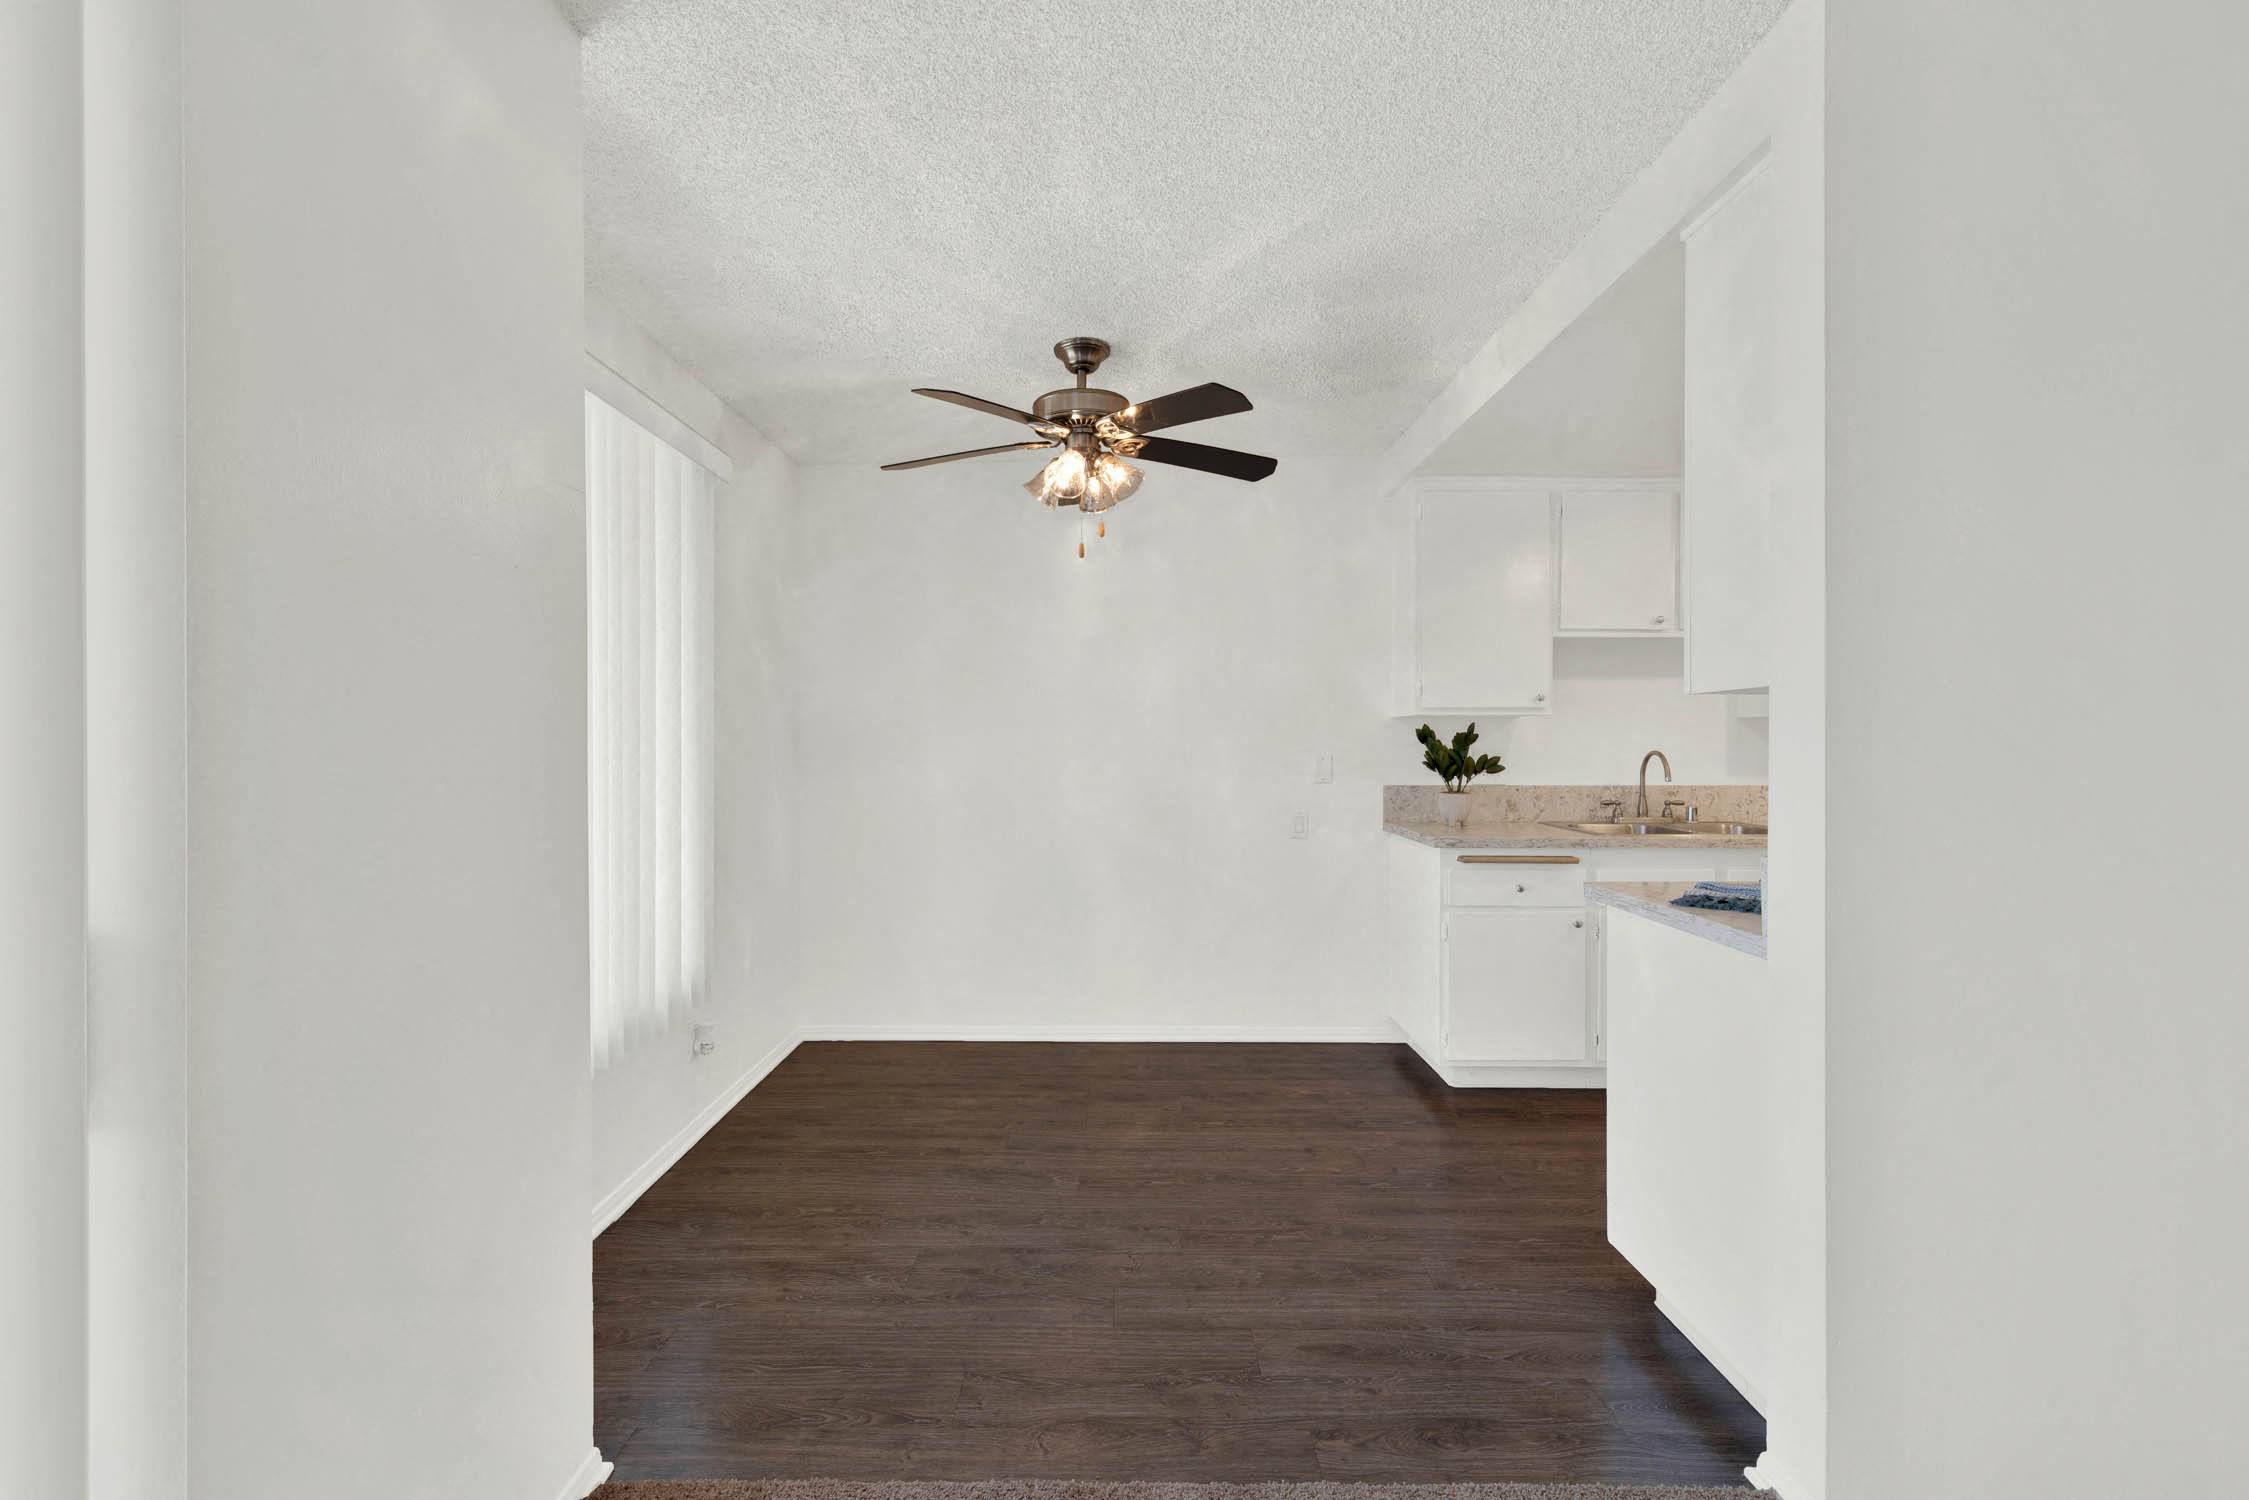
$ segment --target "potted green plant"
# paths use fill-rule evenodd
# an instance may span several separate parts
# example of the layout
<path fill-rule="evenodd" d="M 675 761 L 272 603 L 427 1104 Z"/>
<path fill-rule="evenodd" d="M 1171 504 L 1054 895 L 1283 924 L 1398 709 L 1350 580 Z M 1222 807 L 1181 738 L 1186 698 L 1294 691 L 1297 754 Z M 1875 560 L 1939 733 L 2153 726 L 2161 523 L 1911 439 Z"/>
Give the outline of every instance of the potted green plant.
<path fill-rule="evenodd" d="M 1473 722 L 1454 736 L 1448 745 L 1426 722 L 1417 731 L 1417 739 L 1424 748 L 1424 765 L 1440 777 L 1446 788 L 1438 796 L 1440 818 L 1445 824 L 1457 826 L 1466 823 L 1468 803 L 1467 786 L 1476 776 L 1503 772 L 1506 768 L 1497 756 L 1473 754 L 1472 747 L 1480 736 Z"/>

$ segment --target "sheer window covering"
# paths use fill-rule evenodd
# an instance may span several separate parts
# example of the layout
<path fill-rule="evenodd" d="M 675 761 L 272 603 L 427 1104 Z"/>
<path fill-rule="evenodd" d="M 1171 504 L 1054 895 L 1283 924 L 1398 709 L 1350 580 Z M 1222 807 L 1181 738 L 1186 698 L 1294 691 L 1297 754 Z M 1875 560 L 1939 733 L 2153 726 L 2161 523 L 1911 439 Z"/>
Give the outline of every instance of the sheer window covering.
<path fill-rule="evenodd" d="M 713 883 L 714 518 L 715 476 L 600 399 L 586 396 L 588 588 L 588 708 L 592 1033 L 592 1063 L 598 1071 L 670 1028 L 706 998 Z"/>

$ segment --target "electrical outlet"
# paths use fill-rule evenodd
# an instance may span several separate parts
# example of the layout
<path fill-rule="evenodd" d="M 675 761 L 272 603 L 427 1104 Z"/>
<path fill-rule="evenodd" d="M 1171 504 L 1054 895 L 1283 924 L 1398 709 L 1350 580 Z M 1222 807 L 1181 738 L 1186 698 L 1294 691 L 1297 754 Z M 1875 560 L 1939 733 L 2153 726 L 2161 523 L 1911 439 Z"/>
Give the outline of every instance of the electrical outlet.
<path fill-rule="evenodd" d="M 716 1024 L 696 1024 L 692 1027 L 691 1038 L 691 1057 L 699 1059 L 714 1054 L 718 1047 Z"/>
<path fill-rule="evenodd" d="M 1295 840 L 1308 840 L 1310 828 L 1310 817 L 1308 811 L 1299 810 L 1294 815 L 1292 821 L 1291 838 Z"/>
<path fill-rule="evenodd" d="M 1331 784 L 1335 779 L 1335 761 L 1332 754 L 1324 754 L 1316 757 L 1313 779 L 1316 784 Z"/>

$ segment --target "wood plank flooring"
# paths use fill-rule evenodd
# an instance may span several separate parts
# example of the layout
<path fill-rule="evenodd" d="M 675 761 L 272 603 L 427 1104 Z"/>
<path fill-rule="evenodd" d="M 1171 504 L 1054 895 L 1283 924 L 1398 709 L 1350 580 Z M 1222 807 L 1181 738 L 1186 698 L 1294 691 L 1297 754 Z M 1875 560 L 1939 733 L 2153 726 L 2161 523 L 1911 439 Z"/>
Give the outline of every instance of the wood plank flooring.
<path fill-rule="evenodd" d="M 1592 1091 L 1449 1091 L 1400 1046 L 841 1043 L 802 1046 L 595 1244 L 596 1436 L 621 1478 L 710 1477 L 1511 1480 L 1732 1483 L 1762 1447 L 1762 1420 L 1653 1308 L 1650 1290 L 1603 1239 L 1603 1095 Z"/>

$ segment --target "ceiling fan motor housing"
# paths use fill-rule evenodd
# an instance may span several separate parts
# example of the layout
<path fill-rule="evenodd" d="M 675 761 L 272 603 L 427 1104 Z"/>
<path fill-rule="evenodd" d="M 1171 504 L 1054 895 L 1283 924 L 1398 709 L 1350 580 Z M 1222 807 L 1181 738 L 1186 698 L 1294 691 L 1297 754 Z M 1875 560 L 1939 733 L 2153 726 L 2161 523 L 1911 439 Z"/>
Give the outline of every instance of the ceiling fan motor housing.
<path fill-rule="evenodd" d="M 1118 392 L 1095 388 L 1068 388 L 1046 392 L 1037 398 L 1032 407 L 1034 415 L 1043 421 L 1063 423 L 1089 428 L 1101 418 L 1122 410 L 1130 403 Z"/>
<path fill-rule="evenodd" d="M 1129 403 L 1119 393 L 1086 386 L 1086 377 L 1106 360 L 1113 350 L 1106 341 L 1086 335 L 1064 339 L 1054 346 L 1054 355 L 1077 380 L 1076 387 L 1047 392 L 1035 400 L 1032 413 L 1040 420 L 1069 426 L 1066 445 L 1090 458 L 1100 454 L 1100 443 L 1094 429 L 1099 420 L 1125 408 Z"/>

